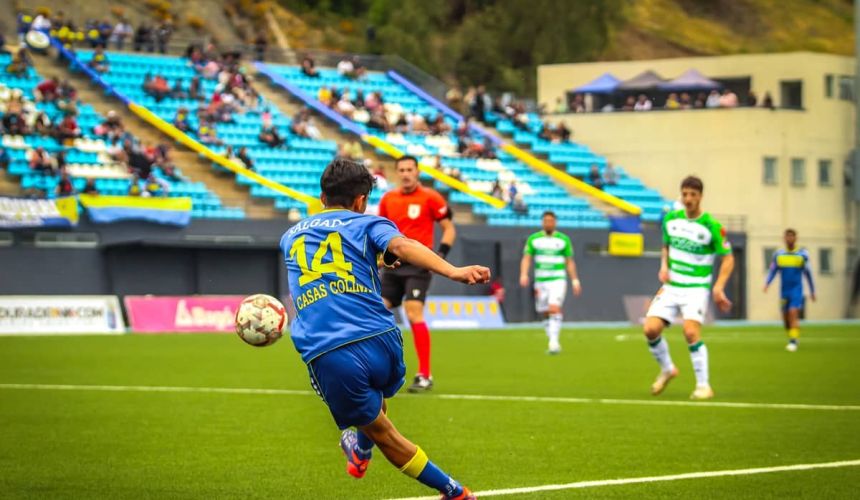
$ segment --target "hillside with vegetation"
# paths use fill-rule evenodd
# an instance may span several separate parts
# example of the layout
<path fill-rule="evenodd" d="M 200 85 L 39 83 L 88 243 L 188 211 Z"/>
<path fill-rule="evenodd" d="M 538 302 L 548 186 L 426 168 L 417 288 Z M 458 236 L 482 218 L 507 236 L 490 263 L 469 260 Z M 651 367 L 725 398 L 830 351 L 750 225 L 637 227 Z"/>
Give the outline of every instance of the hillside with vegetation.
<path fill-rule="evenodd" d="M 292 21 L 285 31 L 292 46 L 376 53 L 394 53 L 451 84 L 470 85 L 484 83 L 496 90 L 508 90 L 527 95 L 534 95 L 537 65 L 549 63 L 766 52 L 806 50 L 842 54 L 854 54 L 853 5 L 851 0 L 552 0 L 278 0 L 275 11 L 288 12 Z"/>

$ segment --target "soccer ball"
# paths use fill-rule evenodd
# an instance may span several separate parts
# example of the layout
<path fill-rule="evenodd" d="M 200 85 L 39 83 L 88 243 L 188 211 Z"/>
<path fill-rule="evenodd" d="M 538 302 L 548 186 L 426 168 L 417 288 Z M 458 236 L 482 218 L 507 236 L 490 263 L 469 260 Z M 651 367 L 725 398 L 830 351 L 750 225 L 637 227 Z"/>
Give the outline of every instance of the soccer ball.
<path fill-rule="evenodd" d="M 277 341 L 282 335 L 287 316 L 284 305 L 275 298 L 264 294 L 256 294 L 245 298 L 241 303 L 237 311 L 235 322 L 236 332 L 243 341 L 251 345 L 259 347 L 271 345 Z"/>

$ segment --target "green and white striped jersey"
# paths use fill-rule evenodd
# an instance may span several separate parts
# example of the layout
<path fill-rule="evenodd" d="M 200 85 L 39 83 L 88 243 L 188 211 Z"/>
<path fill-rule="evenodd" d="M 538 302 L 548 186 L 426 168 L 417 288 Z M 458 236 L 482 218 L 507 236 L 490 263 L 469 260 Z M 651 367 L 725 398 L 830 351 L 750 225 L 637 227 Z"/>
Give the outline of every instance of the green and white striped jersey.
<path fill-rule="evenodd" d="M 730 254 L 732 250 L 721 224 L 708 213 L 702 213 L 697 219 L 687 219 L 684 208 L 667 213 L 663 222 L 663 240 L 668 249 L 669 285 L 679 287 L 710 287 L 712 281 L 713 267 L 715 256 Z"/>
<path fill-rule="evenodd" d="M 535 264 L 535 281 L 542 282 L 566 279 L 566 258 L 572 257 L 574 252 L 571 242 L 568 236 L 558 231 L 554 231 L 552 235 L 548 235 L 545 231 L 539 231 L 529 236 L 525 244 L 524 253 L 533 256 Z"/>

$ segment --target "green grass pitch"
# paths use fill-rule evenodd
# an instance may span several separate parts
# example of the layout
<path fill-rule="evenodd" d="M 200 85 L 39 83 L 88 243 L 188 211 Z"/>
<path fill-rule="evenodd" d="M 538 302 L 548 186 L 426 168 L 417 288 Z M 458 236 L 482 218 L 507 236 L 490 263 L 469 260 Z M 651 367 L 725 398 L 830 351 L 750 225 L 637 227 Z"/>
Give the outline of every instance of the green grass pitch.
<path fill-rule="evenodd" d="M 637 329 L 566 329 L 562 335 L 564 354 L 547 357 L 541 329 L 433 333 L 435 392 L 428 395 L 399 395 L 390 402 L 391 417 L 404 434 L 421 445 L 436 463 L 476 491 L 610 479 L 827 462 L 860 459 L 860 412 L 856 408 L 794 409 L 767 407 L 767 403 L 860 406 L 860 326 L 805 327 L 798 353 L 785 352 L 783 332 L 776 328 L 708 328 L 703 336 L 710 349 L 712 383 L 719 401 L 756 403 L 753 407 L 671 406 L 601 402 L 590 399 L 687 401 L 694 384 L 690 360 L 677 327 L 666 332 L 681 374 L 658 399 L 647 392 L 658 369 Z M 7 384 L 43 384 L 290 389 L 309 392 L 308 375 L 288 338 L 262 350 L 245 345 L 233 335 L 5 337 L 0 342 L 0 498 L 325 498 L 375 499 L 430 495 L 434 493 L 394 470 L 378 452 L 364 480 L 347 477 L 337 443 L 339 434 L 323 404 L 316 395 L 80 390 L 13 388 Z M 860 490 L 860 466 L 839 468 L 596 487 L 515 495 L 507 498 L 855 498 Z M 445 394 L 587 398 L 581 402 L 443 398 Z M 404 336 L 410 374 L 415 366 L 409 333 Z"/>

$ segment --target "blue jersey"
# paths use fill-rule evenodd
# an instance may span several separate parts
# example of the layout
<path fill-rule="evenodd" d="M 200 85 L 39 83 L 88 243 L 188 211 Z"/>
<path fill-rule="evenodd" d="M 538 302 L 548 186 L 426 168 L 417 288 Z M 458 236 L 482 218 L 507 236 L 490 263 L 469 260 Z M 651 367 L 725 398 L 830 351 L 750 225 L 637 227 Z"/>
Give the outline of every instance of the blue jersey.
<path fill-rule="evenodd" d="M 809 255 L 807 249 L 797 249 L 793 250 L 781 249 L 775 252 L 766 280 L 768 286 L 774 279 L 777 273 L 781 273 L 781 294 L 784 298 L 798 296 L 803 297 L 803 285 L 802 280 L 805 275 L 808 283 L 810 293 L 815 294 L 813 279 L 809 263 Z"/>
<path fill-rule="evenodd" d="M 391 239 L 401 235 L 392 222 L 380 217 L 360 214 L 342 209 L 324 211 L 301 221 L 287 231 L 281 239 L 280 246 L 286 261 L 290 294 L 297 315 L 291 326 L 291 337 L 295 347 L 306 363 L 327 352 L 347 344 L 393 330 L 396 326 L 392 313 L 386 309 L 380 294 L 381 286 L 378 274 L 377 256 L 386 249 Z"/>

